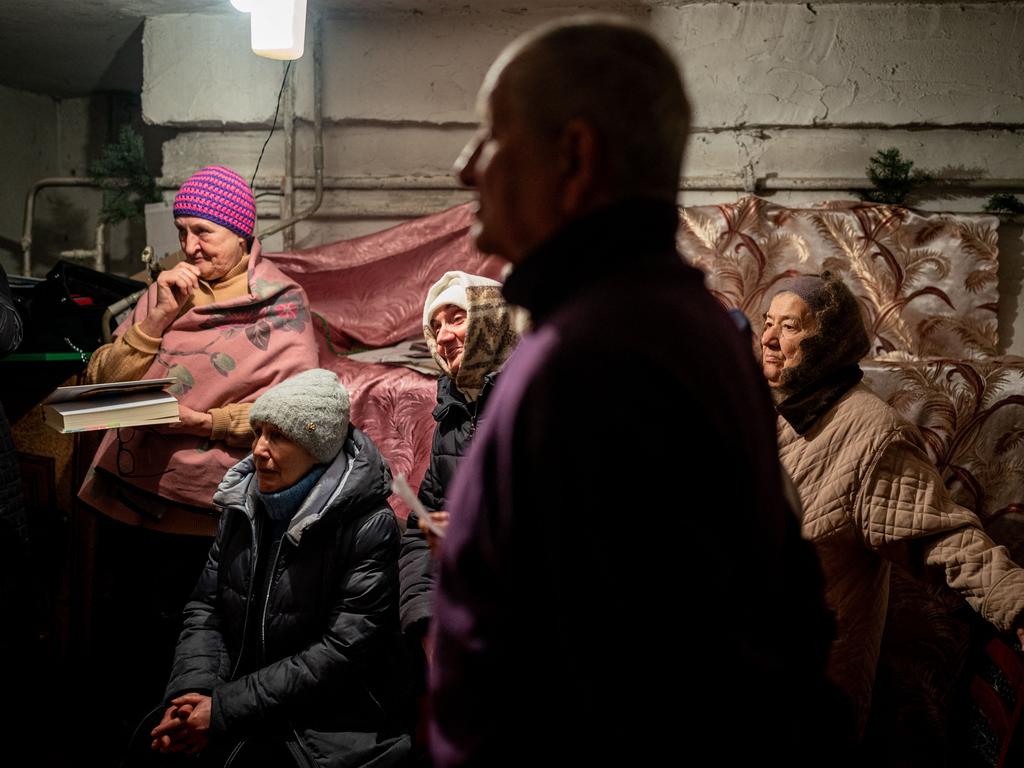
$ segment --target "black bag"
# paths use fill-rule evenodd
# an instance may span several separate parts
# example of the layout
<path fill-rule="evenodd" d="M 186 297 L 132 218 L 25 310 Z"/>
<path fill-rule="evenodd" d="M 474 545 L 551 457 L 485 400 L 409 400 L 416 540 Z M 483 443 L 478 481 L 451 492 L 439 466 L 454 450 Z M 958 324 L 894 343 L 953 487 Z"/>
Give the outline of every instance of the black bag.
<path fill-rule="evenodd" d="M 108 306 L 130 294 L 146 288 L 146 283 L 99 271 L 66 261 L 58 261 L 42 281 L 35 282 L 29 287 L 12 284 L 12 291 L 24 324 L 24 338 L 18 352 L 69 352 L 90 353 L 103 344 L 102 317 Z"/>

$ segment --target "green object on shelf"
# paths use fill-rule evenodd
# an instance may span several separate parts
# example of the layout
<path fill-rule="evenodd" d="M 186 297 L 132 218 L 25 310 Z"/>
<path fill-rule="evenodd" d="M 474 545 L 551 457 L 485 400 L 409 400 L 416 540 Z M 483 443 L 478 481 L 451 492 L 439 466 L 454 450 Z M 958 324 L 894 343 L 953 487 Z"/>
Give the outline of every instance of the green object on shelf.
<path fill-rule="evenodd" d="M 1014 195 L 1007 193 L 997 193 L 992 195 L 984 206 L 984 210 L 991 213 L 1016 214 L 1024 214 L 1024 204 Z"/>
<path fill-rule="evenodd" d="M 153 177 L 146 166 L 143 138 L 129 126 L 122 126 L 116 141 L 104 145 L 101 157 L 90 165 L 89 172 L 94 182 L 104 190 L 103 204 L 100 216 L 103 223 L 112 224 L 143 216 L 145 203 L 159 202 L 162 198 Z"/>
<path fill-rule="evenodd" d="M 865 173 L 874 187 L 869 190 L 865 190 L 858 193 L 861 199 L 868 202 L 897 205 L 907 205 L 916 197 L 921 188 L 930 184 L 935 180 L 931 174 L 913 167 L 914 161 L 904 160 L 898 148 L 892 147 L 877 151 L 870 159 Z"/>
<path fill-rule="evenodd" d="M 51 361 L 74 361 L 86 362 L 90 356 L 88 353 L 82 354 L 75 352 L 39 352 L 17 353 L 17 352 L 0 359 L 0 363 L 7 362 L 28 362 Z"/>

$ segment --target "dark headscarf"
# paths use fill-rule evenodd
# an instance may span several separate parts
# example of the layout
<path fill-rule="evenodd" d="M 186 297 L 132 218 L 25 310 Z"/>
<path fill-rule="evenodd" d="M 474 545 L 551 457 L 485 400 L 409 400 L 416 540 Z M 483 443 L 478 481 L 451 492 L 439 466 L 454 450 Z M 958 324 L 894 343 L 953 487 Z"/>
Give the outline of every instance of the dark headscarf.
<path fill-rule="evenodd" d="M 772 297 L 784 293 L 794 293 L 807 303 L 816 321 L 815 332 L 800 343 L 804 358 L 798 365 L 783 370 L 780 386 L 774 391 L 777 410 L 799 434 L 805 434 L 821 416 L 828 412 L 838 399 L 860 381 L 863 375 L 858 363 L 870 350 L 870 343 L 856 298 L 842 280 L 826 271 L 820 276 L 801 276 L 780 281 Z"/>

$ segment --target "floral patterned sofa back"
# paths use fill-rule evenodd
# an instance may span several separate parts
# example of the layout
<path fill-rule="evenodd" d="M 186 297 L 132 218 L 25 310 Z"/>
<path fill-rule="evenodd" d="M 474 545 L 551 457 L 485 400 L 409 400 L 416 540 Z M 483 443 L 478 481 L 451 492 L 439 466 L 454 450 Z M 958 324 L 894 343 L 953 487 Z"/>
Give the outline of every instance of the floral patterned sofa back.
<path fill-rule="evenodd" d="M 926 214 L 900 207 L 853 203 L 832 203 L 810 208 L 785 208 L 751 196 L 731 204 L 681 208 L 678 238 L 681 251 L 707 274 L 707 287 L 728 307 L 738 307 L 747 314 L 758 333 L 776 281 L 793 274 L 816 274 L 828 269 L 841 275 L 859 299 L 872 342 L 872 356 L 863 363 L 866 383 L 924 433 L 930 451 L 956 501 L 975 511 L 995 538 L 1011 548 L 1019 562 L 1024 562 L 1024 358 L 999 357 L 997 327 L 998 285 L 997 216 Z"/>
<path fill-rule="evenodd" d="M 876 357 L 900 359 L 928 358 L 985 359 L 996 356 L 998 345 L 997 329 L 998 277 L 996 217 L 917 213 L 902 207 L 837 202 L 816 208 L 794 209 L 773 205 L 759 198 L 747 197 L 733 204 L 682 208 L 678 240 L 682 252 L 708 274 L 708 288 L 728 306 L 739 308 L 758 323 L 774 283 L 791 273 L 816 274 L 828 269 L 841 274 L 860 299 Z"/>

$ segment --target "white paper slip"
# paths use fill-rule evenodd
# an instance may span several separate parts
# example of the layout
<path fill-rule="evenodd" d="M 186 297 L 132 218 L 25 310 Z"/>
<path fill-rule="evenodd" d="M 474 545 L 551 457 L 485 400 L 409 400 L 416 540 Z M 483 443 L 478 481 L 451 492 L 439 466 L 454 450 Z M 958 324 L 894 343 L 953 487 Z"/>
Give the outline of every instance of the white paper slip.
<path fill-rule="evenodd" d="M 419 526 L 429 531 L 440 539 L 445 537 L 445 530 L 432 521 L 427 511 L 410 488 L 403 475 L 399 475 L 394 478 L 392 485 L 392 490 L 409 505 L 410 509 L 416 514 Z"/>

